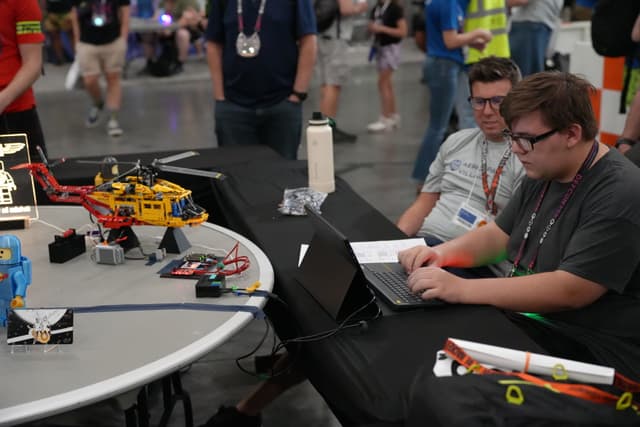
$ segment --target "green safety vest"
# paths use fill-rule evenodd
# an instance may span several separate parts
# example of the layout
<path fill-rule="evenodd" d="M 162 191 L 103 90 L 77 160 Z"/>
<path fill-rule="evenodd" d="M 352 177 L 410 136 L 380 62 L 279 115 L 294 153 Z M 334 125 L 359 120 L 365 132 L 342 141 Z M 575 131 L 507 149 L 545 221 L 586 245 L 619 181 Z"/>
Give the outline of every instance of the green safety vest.
<path fill-rule="evenodd" d="M 465 63 L 472 64 L 486 57 L 492 56 L 510 58 L 510 51 L 507 30 L 507 13 L 505 0 L 471 0 L 467 8 L 464 24 L 464 32 L 469 32 L 476 29 L 485 29 L 491 31 L 493 35 L 491 42 L 482 51 L 469 47 Z"/>

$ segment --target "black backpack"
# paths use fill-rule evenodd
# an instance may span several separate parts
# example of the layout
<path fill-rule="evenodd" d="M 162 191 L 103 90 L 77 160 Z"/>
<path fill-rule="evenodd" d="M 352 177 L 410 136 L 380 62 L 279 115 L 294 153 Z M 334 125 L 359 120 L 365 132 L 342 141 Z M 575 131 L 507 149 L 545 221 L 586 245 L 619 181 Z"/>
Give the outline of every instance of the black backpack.
<path fill-rule="evenodd" d="M 639 45 L 631 40 L 631 31 L 640 10 L 640 1 L 636 0 L 598 0 L 595 5 L 591 22 L 591 35 L 593 48 L 599 55 L 607 57 L 624 57 L 633 55 Z"/>
<path fill-rule="evenodd" d="M 316 18 L 318 33 L 322 33 L 329 29 L 335 20 L 339 19 L 340 13 L 338 0 L 314 0 L 314 10 Z"/>
<path fill-rule="evenodd" d="M 166 77 L 174 74 L 178 66 L 178 52 L 177 47 L 173 38 L 169 38 L 161 41 L 161 54 L 155 59 L 148 62 L 148 70 L 150 74 L 156 77 Z"/>

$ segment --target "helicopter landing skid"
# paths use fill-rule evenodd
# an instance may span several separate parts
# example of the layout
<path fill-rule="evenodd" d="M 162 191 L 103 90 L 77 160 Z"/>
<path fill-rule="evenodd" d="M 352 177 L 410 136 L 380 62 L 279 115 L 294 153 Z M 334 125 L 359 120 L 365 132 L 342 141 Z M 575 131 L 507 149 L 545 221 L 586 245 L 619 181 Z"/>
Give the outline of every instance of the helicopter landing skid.
<path fill-rule="evenodd" d="M 161 242 L 160 243 L 159 248 L 164 248 L 167 253 L 179 254 L 185 251 L 191 247 L 191 245 L 181 228 L 167 227 Z"/>
<path fill-rule="evenodd" d="M 129 250 L 140 246 L 140 243 L 135 233 L 131 227 L 122 227 L 117 229 L 110 229 L 108 233 L 107 240 L 110 243 L 116 243 L 120 245 L 126 253 Z"/>

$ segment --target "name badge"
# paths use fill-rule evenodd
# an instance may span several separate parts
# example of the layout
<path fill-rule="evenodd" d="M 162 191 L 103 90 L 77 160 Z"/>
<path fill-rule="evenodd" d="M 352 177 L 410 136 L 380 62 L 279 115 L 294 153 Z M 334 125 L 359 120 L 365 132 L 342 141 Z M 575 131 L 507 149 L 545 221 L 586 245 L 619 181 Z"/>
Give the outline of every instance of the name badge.
<path fill-rule="evenodd" d="M 482 226 L 487 224 L 489 219 L 481 212 L 473 208 L 464 202 L 458 209 L 455 214 L 453 218 L 453 222 L 463 227 L 468 230 Z"/>

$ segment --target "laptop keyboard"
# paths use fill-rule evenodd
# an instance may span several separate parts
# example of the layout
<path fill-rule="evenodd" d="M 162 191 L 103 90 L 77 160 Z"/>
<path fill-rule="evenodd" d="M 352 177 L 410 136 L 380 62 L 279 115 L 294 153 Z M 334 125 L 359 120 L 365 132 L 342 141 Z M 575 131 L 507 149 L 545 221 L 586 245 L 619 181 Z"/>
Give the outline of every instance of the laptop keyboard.
<path fill-rule="evenodd" d="M 386 272 L 375 271 L 368 269 L 377 278 L 386 285 L 391 292 L 400 300 L 405 303 L 416 303 L 425 302 L 421 298 L 411 293 L 407 285 L 407 280 L 408 276 L 405 272 L 385 271 Z"/>

